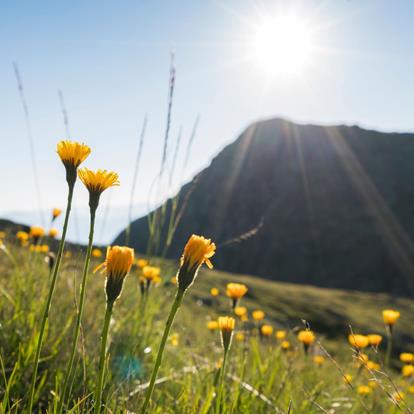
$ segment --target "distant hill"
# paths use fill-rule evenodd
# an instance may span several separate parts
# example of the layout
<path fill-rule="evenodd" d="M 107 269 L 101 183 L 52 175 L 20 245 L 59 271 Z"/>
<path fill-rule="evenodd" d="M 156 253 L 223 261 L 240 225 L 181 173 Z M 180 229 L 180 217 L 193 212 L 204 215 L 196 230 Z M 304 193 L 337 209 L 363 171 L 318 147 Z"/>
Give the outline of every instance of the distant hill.
<path fill-rule="evenodd" d="M 211 164 L 180 190 L 179 196 L 180 204 L 188 197 L 188 201 L 167 257 L 178 257 L 190 233 L 202 234 L 213 239 L 219 245 L 214 262 L 218 269 L 257 275 L 274 280 L 339 288 L 386 292 L 402 295 L 414 296 L 414 134 L 385 133 L 363 129 L 357 126 L 332 126 L 300 125 L 281 119 L 272 119 L 255 123 L 248 127 L 236 141 L 226 147 L 212 160 Z M 131 245 L 145 253 L 149 233 L 147 217 L 142 217 L 132 224 Z M 257 231 L 247 239 L 227 242 L 253 229 Z M 114 241 L 121 244 L 125 238 L 122 232 Z M 171 204 L 170 199 L 166 206 L 168 215 Z"/>

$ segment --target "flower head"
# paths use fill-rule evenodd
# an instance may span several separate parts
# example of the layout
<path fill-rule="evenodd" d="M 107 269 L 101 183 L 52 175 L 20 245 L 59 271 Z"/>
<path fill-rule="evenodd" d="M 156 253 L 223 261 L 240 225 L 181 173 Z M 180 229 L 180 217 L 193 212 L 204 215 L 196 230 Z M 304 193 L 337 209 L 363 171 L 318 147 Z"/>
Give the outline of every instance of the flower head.
<path fill-rule="evenodd" d="M 49 231 L 48 236 L 49 234 L 49 237 L 53 238 L 57 237 L 58 233 L 59 233 L 57 229 L 55 228 L 51 228 Z"/>
<path fill-rule="evenodd" d="M 369 341 L 367 336 L 358 334 L 351 334 L 348 336 L 348 340 L 351 346 L 358 349 L 362 349 L 366 348 L 369 344 Z"/>
<path fill-rule="evenodd" d="M 235 315 L 241 318 L 242 317 L 247 314 L 247 308 L 243 306 L 236 306 L 236 308 L 234 310 Z"/>
<path fill-rule="evenodd" d="M 261 310 L 256 310 L 252 312 L 252 316 L 255 321 L 260 321 L 264 319 L 265 317 L 265 313 Z"/>
<path fill-rule="evenodd" d="M 66 175 L 67 181 L 69 185 L 73 185 L 76 180 L 76 173 L 77 169 L 82 162 L 90 155 L 91 149 L 87 145 L 67 140 L 62 140 L 57 145 L 57 152 L 64 165 L 66 169 Z"/>
<path fill-rule="evenodd" d="M 30 228 L 30 232 L 29 234 L 31 238 L 33 238 L 35 244 L 37 244 L 40 239 L 45 236 L 45 229 L 44 231 L 43 227 L 37 226 L 33 226 Z"/>
<path fill-rule="evenodd" d="M 405 352 L 407 353 L 401 353 L 400 356 L 400 361 L 406 363 L 410 363 L 414 362 L 414 355 L 413 353 L 409 353 Z"/>
<path fill-rule="evenodd" d="M 282 350 L 286 351 L 290 349 L 291 345 L 289 341 L 282 341 L 281 346 Z"/>
<path fill-rule="evenodd" d="M 384 323 L 390 327 L 394 325 L 398 320 L 400 317 L 400 312 L 395 310 L 387 309 L 382 311 Z"/>
<path fill-rule="evenodd" d="M 314 363 L 317 365 L 321 365 L 325 362 L 325 358 L 321 355 L 315 355 L 313 358 Z"/>
<path fill-rule="evenodd" d="M 16 233 L 16 237 L 20 242 L 23 245 L 27 244 L 29 238 L 29 234 L 27 232 L 23 231 L 19 231 Z"/>
<path fill-rule="evenodd" d="M 359 385 L 357 389 L 358 394 L 363 395 L 363 396 L 366 395 L 370 394 L 372 390 L 372 388 L 366 385 Z"/>
<path fill-rule="evenodd" d="M 119 186 L 119 177 L 117 173 L 110 171 L 97 169 L 96 171 L 89 170 L 86 166 L 78 171 L 78 175 L 80 179 L 89 191 L 89 204 L 92 209 L 96 209 L 99 202 L 99 198 L 103 191 L 111 187 L 115 186 Z"/>
<path fill-rule="evenodd" d="M 352 383 L 353 377 L 351 374 L 345 374 L 343 378 L 345 383 L 350 384 Z"/>
<path fill-rule="evenodd" d="M 92 251 L 92 256 L 95 258 L 100 258 L 102 255 L 102 251 L 100 249 L 96 248 L 95 247 Z"/>
<path fill-rule="evenodd" d="M 310 330 L 300 330 L 298 334 L 298 340 L 306 346 L 310 346 L 315 340 L 315 336 L 313 332 Z"/>
<path fill-rule="evenodd" d="M 134 250 L 128 247 L 114 246 L 110 246 L 107 248 L 106 261 L 96 268 L 95 271 L 104 266 L 106 270 L 106 288 L 107 302 L 112 303 L 118 298 L 121 293 L 124 279 L 130 271 L 134 260 Z"/>
<path fill-rule="evenodd" d="M 216 297 L 219 295 L 219 289 L 214 287 L 210 289 L 210 292 L 211 296 Z"/>
<path fill-rule="evenodd" d="M 148 260 L 140 258 L 136 260 L 136 265 L 140 268 L 142 269 L 143 268 L 148 265 Z"/>
<path fill-rule="evenodd" d="M 160 276 L 160 269 L 159 267 L 149 266 L 145 266 L 142 270 L 143 277 L 148 281 L 152 281 Z"/>
<path fill-rule="evenodd" d="M 245 336 L 243 332 L 237 332 L 235 335 L 235 337 L 236 341 L 241 342 L 243 342 L 245 338 Z"/>
<path fill-rule="evenodd" d="M 404 378 L 405 377 L 410 377 L 414 375 L 414 366 L 410 364 L 411 365 L 404 365 L 401 372 Z"/>
<path fill-rule="evenodd" d="M 239 299 L 241 298 L 247 293 L 248 289 L 246 285 L 238 283 L 228 283 L 227 286 L 226 291 L 226 295 L 232 299 Z"/>
<path fill-rule="evenodd" d="M 367 335 L 368 340 L 370 345 L 375 346 L 373 347 L 378 347 L 382 341 L 382 336 L 377 334 L 371 334 Z"/>
<path fill-rule="evenodd" d="M 232 336 L 235 326 L 235 319 L 231 317 L 225 316 L 223 317 L 219 317 L 218 319 L 218 323 L 221 334 L 222 345 L 225 352 L 230 348 Z"/>
<path fill-rule="evenodd" d="M 396 402 L 400 402 L 404 400 L 405 396 L 405 394 L 401 391 L 396 392 L 398 391 L 394 392 L 392 396 L 393 398 Z"/>
<path fill-rule="evenodd" d="M 275 337 L 279 340 L 284 340 L 286 338 L 286 334 L 287 334 L 285 330 L 277 330 L 275 334 Z"/>
<path fill-rule="evenodd" d="M 180 263 L 180 267 L 177 274 L 177 279 L 178 289 L 184 293 L 193 283 L 202 264 L 206 263 L 209 268 L 213 267 L 210 259 L 215 253 L 216 245 L 209 239 L 193 234 L 189 239 L 185 247 Z"/>
<path fill-rule="evenodd" d="M 207 324 L 207 328 L 210 330 L 214 330 L 218 329 L 219 326 L 218 321 L 214 320 L 212 321 L 208 321 Z"/>
<path fill-rule="evenodd" d="M 54 208 L 52 211 L 52 218 L 53 220 L 57 218 L 61 214 L 62 210 L 58 208 Z"/>
<path fill-rule="evenodd" d="M 260 331 L 263 336 L 270 337 L 273 333 L 273 327 L 270 325 L 264 324 L 266 325 L 261 326 L 261 330 Z"/>
<path fill-rule="evenodd" d="M 366 363 L 367 368 L 371 370 L 376 371 L 380 370 L 380 365 L 377 363 L 373 361 L 369 360 Z"/>

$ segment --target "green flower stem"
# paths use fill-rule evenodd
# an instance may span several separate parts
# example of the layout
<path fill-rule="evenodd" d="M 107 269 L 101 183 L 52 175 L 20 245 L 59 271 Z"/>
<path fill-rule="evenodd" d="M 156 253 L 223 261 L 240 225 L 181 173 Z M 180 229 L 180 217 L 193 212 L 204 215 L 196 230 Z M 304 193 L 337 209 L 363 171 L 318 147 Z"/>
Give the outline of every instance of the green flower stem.
<path fill-rule="evenodd" d="M 154 389 L 155 383 L 157 376 L 162 360 L 163 354 L 168 337 L 175 317 L 178 310 L 181 305 L 184 296 L 184 292 L 178 289 L 169 314 L 164 331 L 159 348 L 156 360 L 152 372 L 149 386 L 147 390 L 144 403 L 141 410 L 141 414 L 146 414 L 150 400 Z"/>
<path fill-rule="evenodd" d="M 385 359 L 385 367 L 388 368 L 391 356 L 392 350 L 392 330 L 391 326 L 387 326 L 387 343 Z"/>
<path fill-rule="evenodd" d="M 96 385 L 95 398 L 95 404 L 94 413 L 99 414 L 101 410 L 102 393 L 105 371 L 106 352 L 107 340 L 110 322 L 112 314 L 113 306 L 114 302 L 107 302 L 104 323 L 101 338 L 100 360 L 99 363 L 99 373 L 98 380 Z"/>
<path fill-rule="evenodd" d="M 91 254 L 93 245 L 93 241 L 95 221 L 96 209 L 91 209 L 90 214 L 90 220 L 89 241 L 86 256 L 83 272 L 80 295 L 80 299 L 74 335 L 72 345 L 70 359 L 66 369 L 65 379 L 62 393 L 58 408 L 58 413 L 61 414 L 66 400 L 66 394 L 68 390 L 68 387 L 73 368 L 77 345 L 79 336 L 83 313 L 86 292 L 87 278 L 89 270 Z"/>
<path fill-rule="evenodd" d="M 221 401 L 222 397 L 223 389 L 224 374 L 226 366 L 228 352 L 228 348 L 227 350 L 224 350 L 224 353 L 222 366 L 220 370 L 220 374 L 219 379 L 217 390 L 216 409 L 216 414 L 219 414 L 221 411 Z"/>
<path fill-rule="evenodd" d="M 45 329 L 49 314 L 52 299 L 55 288 L 57 278 L 64 249 L 65 241 L 68 225 L 72 201 L 75 181 L 69 185 L 67 204 L 61 240 L 59 246 L 57 256 L 52 275 L 47 299 L 44 307 L 39 335 L 37 345 L 34 363 L 34 368 L 29 395 L 28 413 L 32 413 L 33 404 L 35 389 L 39 361 L 44 337 Z"/>

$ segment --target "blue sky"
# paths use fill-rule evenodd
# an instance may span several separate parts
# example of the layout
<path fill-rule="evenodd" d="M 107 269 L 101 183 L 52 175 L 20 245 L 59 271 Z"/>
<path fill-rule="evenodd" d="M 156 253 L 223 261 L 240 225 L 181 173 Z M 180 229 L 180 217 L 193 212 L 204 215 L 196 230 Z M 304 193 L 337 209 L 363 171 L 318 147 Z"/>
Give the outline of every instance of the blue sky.
<path fill-rule="evenodd" d="M 92 147 L 93 152 L 86 165 L 92 168 L 105 168 L 119 171 L 122 186 L 112 190 L 108 220 L 111 224 L 103 237 L 107 242 L 122 225 L 129 196 L 139 132 L 145 113 L 149 116 L 147 132 L 135 201 L 135 216 L 146 211 L 150 186 L 159 168 L 165 123 L 170 52 L 174 49 L 177 74 L 169 147 L 174 145 L 179 127 L 183 126 L 183 143 L 187 142 L 194 120 L 200 113 L 201 121 L 184 179 L 189 179 L 250 123 L 261 118 L 281 116 L 300 122 L 358 124 L 383 130 L 413 131 L 414 57 L 412 41 L 414 37 L 414 5 L 413 1 L 364 0 L 250 1 L 244 0 L 214 1 L 68 1 L 17 1 L 0 2 L 0 92 L 0 134 L 3 152 L 1 164 L 3 198 L 0 207 L 0 216 L 38 223 L 37 205 L 24 120 L 12 66 L 13 60 L 18 63 L 30 112 L 42 197 L 43 208 L 64 207 L 66 195 L 63 170 L 55 153 L 56 142 L 65 136 L 57 92 L 62 89 L 68 111 L 72 138 L 84 141 Z M 287 4 L 311 22 L 315 49 L 311 64 L 296 77 L 271 78 L 248 56 L 249 40 L 262 17 L 287 8 Z M 76 195 L 76 204 L 82 221 L 87 219 L 87 193 L 80 185 Z M 176 189 L 180 184 L 181 171 L 173 182 Z"/>

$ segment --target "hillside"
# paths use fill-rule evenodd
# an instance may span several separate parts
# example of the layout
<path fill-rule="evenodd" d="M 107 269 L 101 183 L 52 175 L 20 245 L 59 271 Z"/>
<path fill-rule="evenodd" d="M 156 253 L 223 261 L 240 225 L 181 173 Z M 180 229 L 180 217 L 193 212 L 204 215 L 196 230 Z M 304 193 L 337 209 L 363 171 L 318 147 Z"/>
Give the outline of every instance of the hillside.
<path fill-rule="evenodd" d="M 179 191 L 179 202 L 188 201 L 167 257 L 176 257 L 189 234 L 196 233 L 211 237 L 219 246 L 216 261 L 217 268 L 238 273 L 247 273 L 274 280 L 320 286 L 407 295 L 414 295 L 414 172 L 414 134 L 385 133 L 363 129 L 356 126 L 333 126 L 299 125 L 280 119 L 272 119 L 255 123 L 247 128 L 236 141 L 226 147 L 212 160 L 211 164 Z M 132 247 L 145 252 L 149 236 L 147 216 L 132 223 Z M 254 236 L 240 242 L 226 242 L 256 228 Z M 121 232 L 114 243 L 122 243 L 125 237 Z M 167 224 L 171 202 L 167 203 Z"/>

